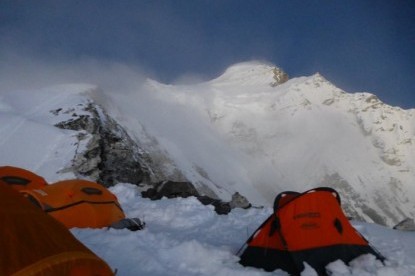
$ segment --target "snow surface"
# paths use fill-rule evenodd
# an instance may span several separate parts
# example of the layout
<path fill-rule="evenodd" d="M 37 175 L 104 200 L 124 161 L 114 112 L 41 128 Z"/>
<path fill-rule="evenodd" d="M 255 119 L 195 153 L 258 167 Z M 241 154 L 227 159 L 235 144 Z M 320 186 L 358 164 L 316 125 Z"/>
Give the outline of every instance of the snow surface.
<path fill-rule="evenodd" d="M 220 77 L 209 82 L 191 85 L 165 85 L 149 80 L 141 86 L 134 86 L 113 96 L 112 91 L 102 92 L 95 85 L 83 84 L 64 85 L 25 91 L 0 91 L 0 165 L 14 165 L 34 171 L 50 182 L 75 177 L 68 170 L 75 152 L 82 149 L 76 138 L 76 131 L 58 129 L 52 125 L 82 111 L 77 105 L 94 98 L 136 138 L 156 137 L 159 150 L 167 152 L 173 167 L 179 168 L 188 179 L 196 184 L 206 185 L 225 200 L 237 190 L 252 202 L 264 205 L 263 209 L 234 209 L 228 216 L 217 215 L 211 207 L 200 204 L 195 198 L 152 201 L 142 198 L 136 187 L 129 184 L 119 184 L 111 189 L 117 196 L 128 216 L 144 219 L 148 226 L 142 231 L 91 229 L 72 229 L 74 235 L 110 264 L 121 275 L 270 275 L 262 270 L 239 266 L 236 253 L 248 237 L 271 213 L 270 202 L 279 191 L 289 188 L 303 191 L 319 183 L 324 173 L 339 172 L 358 191 L 365 195 L 369 205 L 376 207 L 376 201 L 385 200 L 389 205 L 400 204 L 398 210 L 414 214 L 414 157 L 415 111 L 383 106 L 368 93 L 347 94 L 331 85 L 319 75 L 293 79 L 276 87 L 269 86 L 274 80 L 269 66 L 248 63 L 232 67 Z M 398 231 L 379 225 L 354 221 L 353 225 L 389 260 L 383 265 L 369 256 L 362 256 L 347 266 L 339 261 L 327 267 L 336 275 L 415 275 L 415 233 Z M 391 198 L 390 187 L 384 181 L 392 176 L 402 180 L 394 187 L 399 193 Z M 398 156 L 400 165 L 386 166 L 379 156 L 389 161 Z M 59 108 L 72 111 L 56 116 L 52 112 Z M 380 198 L 369 198 L 374 190 L 384 192 Z M 321 163 L 324 158 L 331 158 L 331 168 Z M 308 267 L 302 275 L 313 275 L 314 271 Z M 342 198 L 347 201 L 350 195 L 341 193 Z M 281 270 L 271 275 L 285 275 Z M 335 111 L 340 109 L 347 110 L 341 114 Z"/>
<path fill-rule="evenodd" d="M 204 206 L 195 198 L 162 199 L 158 201 L 153 201 L 141 198 L 138 188 L 130 184 L 118 184 L 110 189 L 118 198 L 128 217 L 138 217 L 145 220 L 147 226 L 143 231 L 132 232 L 128 230 L 102 229 L 73 229 L 72 233 L 80 240 L 101 257 L 106 260 L 113 269 L 117 269 L 119 275 L 123 276 L 132 275 L 286 275 L 284 271 L 278 270 L 271 273 L 251 267 L 243 267 L 238 263 L 239 259 L 236 254 L 245 241 L 272 212 L 272 208 L 254 209 L 234 209 L 229 215 L 217 215 L 211 206 Z M 352 261 L 349 266 L 340 261 L 329 264 L 327 269 L 335 275 L 341 276 L 352 275 L 377 275 L 392 276 L 415 275 L 415 232 L 402 232 L 374 224 L 358 222 L 352 222 L 355 228 L 367 238 L 375 248 L 381 252 L 388 260 L 383 264 L 370 255 L 363 255 Z M 316 275 L 314 270 L 308 266 L 301 275 Z"/>

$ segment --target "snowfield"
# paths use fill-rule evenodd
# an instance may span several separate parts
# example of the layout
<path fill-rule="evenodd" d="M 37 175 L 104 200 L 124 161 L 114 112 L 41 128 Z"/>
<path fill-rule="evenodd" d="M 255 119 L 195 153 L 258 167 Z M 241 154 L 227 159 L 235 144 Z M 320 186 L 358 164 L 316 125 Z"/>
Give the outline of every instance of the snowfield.
<path fill-rule="evenodd" d="M 137 187 L 130 184 L 119 184 L 110 189 L 118 198 L 128 217 L 138 217 L 145 220 L 146 228 L 141 231 L 132 232 L 128 230 L 102 229 L 73 229 L 72 233 L 80 240 L 101 257 L 121 276 L 150 275 L 248 275 L 288 275 L 284 271 L 278 270 L 271 273 L 251 267 L 243 267 L 238 263 L 239 259 L 236 254 L 245 241 L 272 212 L 271 208 L 256 209 L 252 208 L 247 210 L 235 209 L 227 215 L 217 215 L 211 206 L 204 206 L 195 198 L 162 199 L 157 202 L 142 198 Z M 371 255 L 363 255 L 351 262 L 348 266 L 340 261 L 329 264 L 327 269 L 337 276 L 356 275 L 411 276 L 415 275 L 415 232 L 402 232 L 374 224 L 358 222 L 353 222 L 354 227 L 368 239 L 374 247 L 384 255 L 387 259 L 384 265 Z M 317 275 L 310 266 L 301 275 L 306 276 Z"/>

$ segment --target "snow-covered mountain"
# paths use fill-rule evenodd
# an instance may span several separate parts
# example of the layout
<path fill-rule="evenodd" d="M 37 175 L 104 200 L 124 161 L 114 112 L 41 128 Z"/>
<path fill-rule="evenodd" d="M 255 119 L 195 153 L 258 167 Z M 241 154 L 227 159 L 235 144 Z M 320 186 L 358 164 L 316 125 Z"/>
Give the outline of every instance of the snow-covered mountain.
<path fill-rule="evenodd" d="M 0 91 L 0 163 L 21 166 L 34 170 L 50 181 L 76 176 L 73 166 L 85 166 L 79 158 L 80 154 L 87 159 L 94 135 L 81 129 L 54 127 L 62 122 L 72 121 L 91 115 L 91 110 L 85 107 L 93 105 L 95 116 L 102 121 L 113 121 L 120 125 L 113 133 L 119 140 L 132 139 L 139 163 L 144 165 L 149 175 L 148 181 L 175 180 L 192 182 L 201 193 L 227 200 L 237 191 L 254 204 L 270 206 L 276 194 L 284 190 L 302 191 L 317 186 L 332 186 L 340 192 L 346 212 L 354 218 L 386 225 L 393 225 L 407 217 L 415 217 L 415 168 L 415 109 L 405 110 L 384 104 L 371 93 L 348 93 L 336 87 L 319 74 L 291 79 L 280 69 L 272 65 L 254 62 L 235 64 L 214 80 L 196 84 L 165 85 L 150 79 L 127 90 L 122 89 L 106 90 L 95 84 L 70 84 L 29 91 Z M 102 161 L 97 158 L 95 165 Z"/>

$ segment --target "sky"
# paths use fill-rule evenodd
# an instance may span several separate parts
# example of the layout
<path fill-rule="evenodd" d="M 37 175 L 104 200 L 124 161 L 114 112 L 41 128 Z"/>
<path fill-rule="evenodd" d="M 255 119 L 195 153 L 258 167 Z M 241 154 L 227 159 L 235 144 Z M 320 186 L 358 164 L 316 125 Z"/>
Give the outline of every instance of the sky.
<path fill-rule="evenodd" d="M 388 104 L 405 108 L 415 108 L 415 2 L 400 0 L 359 1 L 319 0 L 301 1 L 297 0 L 283 1 L 273 0 L 142 0 L 138 1 L 118 0 L 0 0 L 0 73 L 12 68 L 14 73 L 21 71 L 19 66 L 26 66 L 24 60 L 34 68 L 38 62 L 49 62 L 60 66 L 80 60 L 97 60 L 103 66 L 114 63 L 136 68 L 152 78 L 164 83 L 174 83 L 182 79 L 207 80 L 217 77 L 233 64 L 245 61 L 258 60 L 273 64 L 283 69 L 290 77 L 307 76 L 318 72 L 340 88 L 348 92 L 371 92 Z"/>

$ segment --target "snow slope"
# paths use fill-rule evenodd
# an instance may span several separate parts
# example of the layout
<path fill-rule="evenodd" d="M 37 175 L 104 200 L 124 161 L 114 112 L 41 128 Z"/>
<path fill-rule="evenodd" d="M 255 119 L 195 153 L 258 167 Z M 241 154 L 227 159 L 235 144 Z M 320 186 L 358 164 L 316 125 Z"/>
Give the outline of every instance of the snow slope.
<path fill-rule="evenodd" d="M 29 169 L 43 176 L 51 182 L 70 177 L 74 175 L 65 173 L 65 168 L 71 164 L 70 162 L 79 146 L 77 143 L 76 133 L 72 131 L 68 131 L 56 128 L 53 125 L 72 116 L 70 113 L 63 114 L 59 117 L 54 116 L 52 111 L 58 108 L 66 109 L 67 107 L 74 112 L 84 112 L 76 109 L 78 104 L 88 100 L 83 94 L 96 88 L 93 85 L 74 84 L 72 85 L 66 85 L 50 87 L 39 90 L 25 91 L 0 91 L 0 165 L 13 165 Z"/>
<path fill-rule="evenodd" d="M 73 229 L 72 233 L 96 253 L 107 261 L 113 269 L 117 269 L 119 275 L 124 276 L 147 275 L 248 275 L 288 275 L 283 271 L 279 270 L 269 273 L 262 270 L 239 265 L 236 253 L 249 236 L 271 213 L 271 208 L 245 210 L 241 209 L 235 209 L 228 215 L 217 215 L 211 206 L 201 205 L 195 198 L 179 199 L 163 199 L 158 202 L 140 198 L 138 188 L 130 184 L 119 184 L 111 189 L 118 197 L 122 206 L 129 217 L 143 217 L 147 224 L 146 229 L 136 232 L 131 232 L 127 230 L 85 229 Z M 359 222 L 352 223 L 388 260 L 383 265 L 371 255 L 364 255 L 351 262 L 348 267 L 341 260 L 330 264 L 328 268 L 335 276 L 362 275 L 408 276 L 415 275 L 415 232 L 403 232 L 394 230 L 378 225 Z M 305 276 L 316 275 L 313 269 L 309 267 L 301 274 Z"/>

